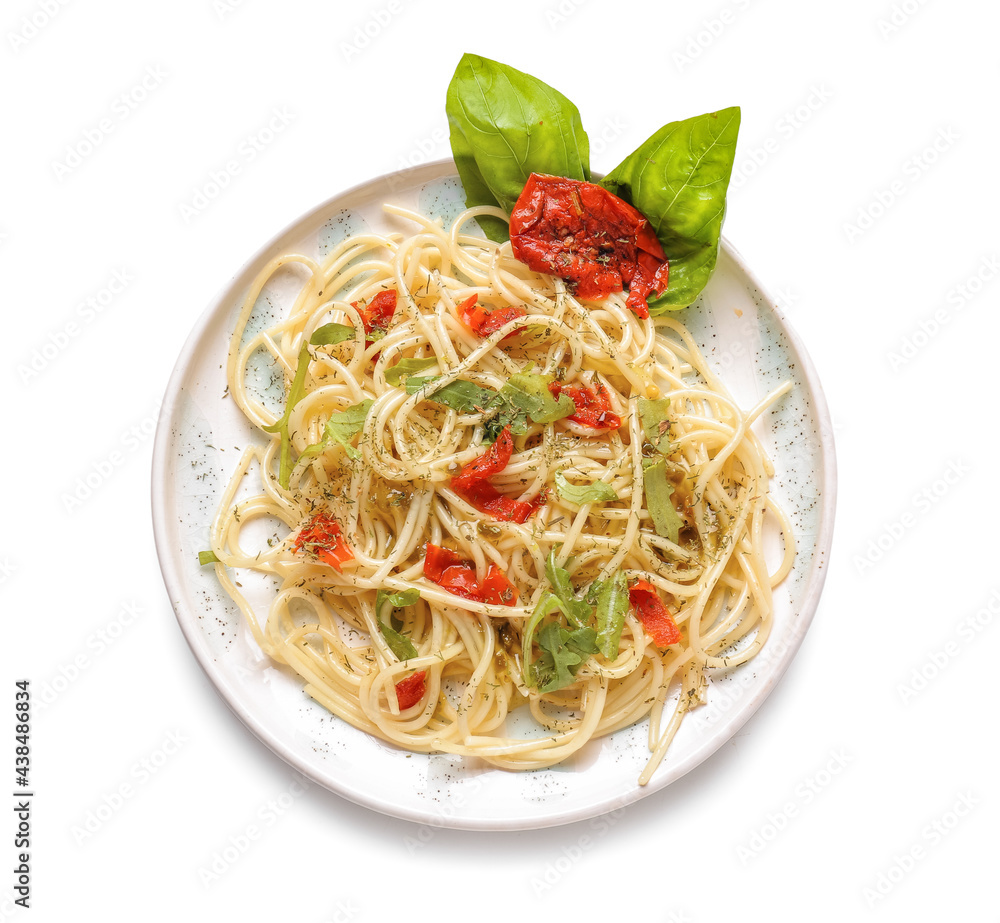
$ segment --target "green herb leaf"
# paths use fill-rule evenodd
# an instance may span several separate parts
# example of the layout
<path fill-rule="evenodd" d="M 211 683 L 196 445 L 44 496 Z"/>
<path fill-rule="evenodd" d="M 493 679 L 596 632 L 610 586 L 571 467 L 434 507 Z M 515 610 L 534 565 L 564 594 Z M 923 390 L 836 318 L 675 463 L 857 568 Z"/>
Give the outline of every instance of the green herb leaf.
<path fill-rule="evenodd" d="M 380 630 L 385 638 L 390 649 L 399 661 L 405 661 L 417 657 L 417 651 L 411 640 L 406 636 L 382 619 L 388 609 L 390 620 L 394 610 L 415 604 L 420 598 L 419 590 L 414 589 L 393 593 L 380 589 L 377 594 L 376 601 L 376 619 Z"/>
<path fill-rule="evenodd" d="M 552 592 L 558 601 L 559 607 L 570 623 L 578 627 L 582 627 L 590 620 L 592 613 L 592 606 L 585 601 L 577 599 L 570 581 L 570 575 L 567 570 L 555 564 L 555 550 L 551 549 L 545 565 L 545 574 L 552 588 Z"/>
<path fill-rule="evenodd" d="M 596 592 L 597 647 L 607 660 L 614 660 L 618 654 L 621 633 L 624 625 L 625 614 L 629 605 L 628 586 L 624 571 L 618 571 L 612 578 L 597 583 L 596 588 L 593 584 L 590 592 Z"/>
<path fill-rule="evenodd" d="M 671 501 L 675 486 L 667 479 L 665 461 L 661 459 L 645 468 L 643 474 L 643 485 L 646 501 L 646 506 L 652 518 L 655 530 L 658 535 L 665 537 L 676 544 L 679 539 L 679 530 L 685 524 Z"/>
<path fill-rule="evenodd" d="M 670 440 L 669 398 L 651 400 L 641 397 L 638 400 L 638 409 L 644 436 L 647 442 L 651 444 L 662 454 L 669 454 Z"/>
<path fill-rule="evenodd" d="M 534 422 L 542 424 L 550 423 L 568 416 L 575 412 L 575 405 L 569 395 L 561 394 L 557 400 L 549 390 L 549 385 L 555 380 L 554 376 L 534 373 L 514 373 L 500 391 L 500 396 L 528 415 Z"/>
<path fill-rule="evenodd" d="M 655 314 L 691 304 L 705 286 L 716 264 L 726 204 L 726 194 L 734 162 L 740 118 L 740 108 L 733 107 L 664 125 L 601 180 L 601 185 L 632 204 L 649 219 L 670 263 L 668 288 L 665 293 L 650 303 L 651 313 Z"/>
<path fill-rule="evenodd" d="M 295 406 L 305 394 L 305 381 L 310 359 L 307 343 L 302 345 L 297 362 L 296 371 L 285 402 L 285 409 L 281 418 L 274 424 L 262 427 L 265 432 L 280 434 L 279 484 L 287 490 L 292 469 L 290 436 L 288 426 L 290 415 Z"/>
<path fill-rule="evenodd" d="M 596 481 L 583 485 L 575 485 L 568 481 L 561 471 L 557 471 L 555 475 L 556 490 L 560 497 L 578 505 L 607 502 L 620 499 L 615 491 L 608 483 L 601 481 Z"/>
<path fill-rule="evenodd" d="M 198 553 L 199 564 L 203 566 L 209 564 L 220 563 L 218 558 L 212 550 L 205 550 Z"/>
<path fill-rule="evenodd" d="M 414 358 L 403 358 L 396 364 L 385 371 L 386 382 L 392 386 L 398 387 L 403 380 L 437 365 L 437 360 L 433 358 L 418 359 Z"/>
<path fill-rule="evenodd" d="M 450 126 L 452 151 L 466 194 L 467 206 L 498 205 L 509 213 L 532 172 L 548 173 L 589 182 L 589 139 L 583 129 L 578 110 L 565 96 L 536 78 L 501 63 L 472 54 L 464 54 L 446 91 L 446 112 Z M 510 233 L 506 223 L 497 219 L 479 219 L 484 230 L 493 240 L 505 241 Z"/>
<path fill-rule="evenodd" d="M 464 380 L 455 380 L 431 392 L 425 399 L 440 403 L 461 413 L 470 413 L 484 410 L 497 393 Z M 405 384 L 406 392 L 411 395 L 440 376 L 420 377 L 414 376 L 406 379 Z"/>
<path fill-rule="evenodd" d="M 570 631 L 553 621 L 545 624 L 538 632 L 538 643 L 542 653 L 534 665 L 534 680 L 540 694 L 553 692 L 572 684 L 578 671 L 590 655 L 597 652 L 596 633 L 593 628 L 585 627 Z"/>
<path fill-rule="evenodd" d="M 384 616 L 383 608 L 387 603 L 391 605 L 393 609 L 402 608 L 415 604 L 420 598 L 420 593 L 418 589 L 413 588 L 408 590 L 391 593 L 383 589 L 378 589 L 376 600 L 376 613 L 380 619 Z"/>
<path fill-rule="evenodd" d="M 355 330 L 353 326 L 336 323 L 329 323 L 316 329 L 308 342 L 313 346 L 332 345 L 355 338 Z"/>
<path fill-rule="evenodd" d="M 326 424 L 322 441 L 309 446 L 299 455 L 299 461 L 320 454 L 333 443 L 340 444 L 351 459 L 361 458 L 361 452 L 352 443 L 353 438 L 363 429 L 367 414 L 374 402 L 370 398 L 360 403 L 333 413 Z"/>

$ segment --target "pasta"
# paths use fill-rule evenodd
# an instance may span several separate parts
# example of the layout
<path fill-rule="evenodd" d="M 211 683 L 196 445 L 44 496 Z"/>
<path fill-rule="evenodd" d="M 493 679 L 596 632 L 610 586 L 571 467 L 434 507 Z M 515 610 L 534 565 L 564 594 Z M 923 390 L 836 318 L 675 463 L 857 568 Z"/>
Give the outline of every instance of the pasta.
<path fill-rule="evenodd" d="M 734 404 L 676 315 L 639 320 L 618 293 L 598 302 L 580 301 L 559 278 L 530 271 L 509 250 L 472 232 L 472 218 L 504 213 L 484 206 L 463 212 L 451 226 L 389 205 L 387 212 L 417 227 L 413 234 L 351 236 L 319 261 L 295 253 L 274 258 L 253 282 L 235 324 L 226 365 L 229 394 L 261 437 L 244 449 L 211 526 L 211 561 L 263 653 L 301 677 L 306 693 L 349 724 L 409 751 L 459 753 L 510 770 L 538 769 L 564 761 L 591 741 L 649 717 L 650 760 L 639 781 L 645 783 L 659 765 L 686 711 L 703 700 L 707 673 L 747 662 L 766 644 L 772 621 L 772 590 L 790 571 L 795 551 L 789 521 L 767 492 L 773 470 L 750 424 L 789 388 L 787 382 L 746 413 Z M 255 305 L 268 282 L 294 266 L 307 273 L 288 315 L 265 330 L 250 330 Z M 276 589 L 265 616 L 243 593 L 238 576 L 246 568 L 274 578 Z M 283 403 L 269 402 L 254 373 L 262 359 L 281 374 Z M 764 531 L 769 518 L 782 535 L 783 553 L 775 564 L 764 560 Z M 252 541 L 253 523 L 283 523 L 270 545 Z M 532 718 L 530 731 L 510 730 L 515 712 Z"/>

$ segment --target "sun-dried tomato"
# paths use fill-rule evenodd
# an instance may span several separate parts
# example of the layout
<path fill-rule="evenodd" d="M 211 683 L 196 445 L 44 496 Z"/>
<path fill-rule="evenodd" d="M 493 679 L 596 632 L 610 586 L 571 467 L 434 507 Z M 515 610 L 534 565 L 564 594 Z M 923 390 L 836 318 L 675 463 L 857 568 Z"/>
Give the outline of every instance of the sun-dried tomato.
<path fill-rule="evenodd" d="M 581 425 L 601 430 L 612 430 L 620 428 L 622 424 L 621 417 L 612 411 L 607 389 L 600 383 L 593 387 L 582 385 L 564 385 L 558 382 L 551 382 L 548 390 L 556 397 L 565 393 L 572 399 L 576 409 L 567 419 Z"/>
<path fill-rule="evenodd" d="M 399 708 L 402 711 L 418 703 L 426 693 L 426 671 L 419 671 L 395 684 L 395 690 Z"/>
<path fill-rule="evenodd" d="M 324 511 L 313 516 L 300 532 L 294 543 L 294 549 L 297 553 L 303 551 L 314 555 L 340 572 L 344 563 L 354 559 L 353 553 L 342 535 L 339 523 Z"/>
<path fill-rule="evenodd" d="M 474 295 L 467 299 L 458 307 L 459 315 L 464 323 L 475 333 L 482 338 L 487 338 L 511 321 L 526 316 L 527 312 L 525 308 L 520 306 L 510 306 L 497 308 L 489 311 L 478 304 L 478 296 Z M 519 332 L 515 330 L 505 336 L 503 340 L 515 335 Z"/>
<path fill-rule="evenodd" d="M 534 270 L 559 276 L 571 284 L 577 296 L 584 299 L 599 300 L 628 286 L 627 306 L 641 319 L 650 316 L 646 300 L 651 293 L 661 294 L 667 287 L 669 267 L 662 248 L 648 220 L 633 206 L 598 185 L 565 178 L 532 173 L 511 212 L 510 235 L 513 254 Z"/>
<path fill-rule="evenodd" d="M 488 450 L 465 466 L 451 480 L 451 486 L 454 491 L 478 510 L 498 520 L 524 523 L 530 515 L 544 503 L 544 497 L 540 494 L 530 501 L 522 501 L 501 492 L 487 479 L 505 470 L 513 451 L 513 441 L 509 426 L 505 426 L 496 440 Z"/>
<path fill-rule="evenodd" d="M 677 643 L 682 639 L 680 631 L 653 585 L 647 581 L 639 579 L 629 589 L 629 599 L 634 612 L 657 647 L 664 648 Z"/>
<path fill-rule="evenodd" d="M 366 345 L 370 345 L 384 336 L 390 325 L 395 312 L 397 301 L 397 292 L 393 289 L 379 291 L 369 302 L 363 304 L 357 301 L 351 303 L 358 311 L 362 320 L 366 335 Z"/>
<path fill-rule="evenodd" d="M 476 601 L 500 605 L 513 606 L 517 602 L 518 592 L 496 565 L 491 563 L 483 580 L 477 579 L 475 563 L 461 558 L 456 552 L 428 543 L 423 568 L 424 575 L 439 586 L 456 595 Z"/>

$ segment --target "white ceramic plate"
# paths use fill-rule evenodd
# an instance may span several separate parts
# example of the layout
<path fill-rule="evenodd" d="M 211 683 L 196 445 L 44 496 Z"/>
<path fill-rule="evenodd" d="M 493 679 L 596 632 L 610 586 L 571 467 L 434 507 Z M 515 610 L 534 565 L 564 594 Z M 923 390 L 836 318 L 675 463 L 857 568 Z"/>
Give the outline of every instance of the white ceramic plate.
<path fill-rule="evenodd" d="M 789 376 L 796 388 L 755 427 L 777 466 L 772 490 L 793 521 L 799 546 L 794 571 L 776 592 L 776 624 L 771 640 L 754 662 L 710 682 L 706 705 L 689 713 L 657 774 L 645 788 L 636 780 L 648 757 L 646 721 L 590 744 L 570 762 L 548 770 L 513 774 L 454 756 L 408 754 L 358 731 L 332 716 L 303 693 L 301 682 L 263 657 L 209 568 L 198 567 L 197 552 L 208 547 L 208 527 L 221 490 L 252 433 L 232 401 L 222 398 L 226 386 L 222 366 L 234 318 L 252 279 L 270 258 L 288 250 L 319 256 L 346 235 L 367 228 L 381 232 L 401 225 L 384 215 L 380 205 L 390 202 L 451 220 L 464 206 L 464 194 L 449 160 L 382 177 L 335 196 L 294 223 L 260 250 L 207 310 L 188 339 L 167 389 L 154 448 L 153 511 L 156 543 L 164 579 L 181 628 L 199 662 L 232 710 L 263 742 L 305 776 L 355 802 L 388 814 L 428 824 L 487 830 L 537 828 L 589 818 L 622 806 L 660 789 L 694 768 L 734 735 L 767 696 L 795 654 L 818 604 L 832 534 L 836 486 L 832 430 L 821 388 L 803 347 L 731 246 L 724 242 L 716 272 L 698 304 L 681 315 L 745 409 Z M 278 285 L 264 291 L 276 319 L 284 314 L 291 293 Z"/>

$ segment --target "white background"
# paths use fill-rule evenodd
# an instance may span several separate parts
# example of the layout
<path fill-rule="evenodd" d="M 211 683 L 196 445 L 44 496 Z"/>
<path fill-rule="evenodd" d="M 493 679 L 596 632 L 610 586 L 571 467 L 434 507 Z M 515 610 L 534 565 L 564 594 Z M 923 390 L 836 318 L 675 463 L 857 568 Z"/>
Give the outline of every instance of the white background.
<path fill-rule="evenodd" d="M 997 266 L 997 7 L 982 0 L 856 0 L 824 5 L 778 0 L 666 3 L 507 0 L 497 5 L 398 0 L 361 3 L 182 0 L 171 3 L 10 1 L 0 14 L 0 91 L 3 101 L 0 255 L 5 319 L 1 697 L 7 699 L 0 763 L 13 787 L 14 680 L 30 679 L 35 696 L 32 733 L 31 911 L 13 909 L 15 813 L 0 809 L 0 920 L 261 920 L 505 919 L 576 915 L 649 921 L 995 918 L 997 794 L 995 650 L 1000 593 L 997 571 Z M 344 187 L 409 164 L 448 156 L 444 90 L 463 50 L 495 58 L 545 79 L 578 104 L 592 140 L 592 166 L 606 172 L 664 122 L 738 103 L 744 117 L 725 233 L 785 310 L 819 368 L 835 423 L 840 474 L 837 534 L 823 601 L 801 651 L 778 688 L 732 742 L 687 777 L 609 819 L 532 832 L 481 834 L 418 826 L 372 813 L 314 786 L 301 793 L 291 769 L 242 728 L 201 672 L 178 629 L 157 568 L 148 504 L 153 426 L 171 368 L 193 323 L 250 254 L 294 218 Z M 212 182 L 236 162 L 221 193 Z"/>

